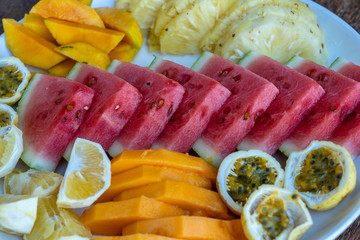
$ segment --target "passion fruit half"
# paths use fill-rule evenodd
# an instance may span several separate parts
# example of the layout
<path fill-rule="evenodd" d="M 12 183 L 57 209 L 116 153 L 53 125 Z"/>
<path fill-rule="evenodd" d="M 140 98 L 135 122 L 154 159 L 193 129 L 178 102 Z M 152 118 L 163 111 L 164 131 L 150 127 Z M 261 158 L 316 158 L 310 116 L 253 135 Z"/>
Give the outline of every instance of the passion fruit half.
<path fill-rule="evenodd" d="M 250 150 L 248 151 L 241 151 L 235 152 L 229 155 L 224 159 L 219 168 L 217 178 L 217 188 L 223 200 L 234 214 L 240 215 L 242 211 L 243 206 L 247 201 L 251 193 L 255 191 L 260 186 L 264 184 L 273 184 L 281 187 L 283 186 L 284 172 L 277 160 L 268 154 L 258 150 Z"/>
<path fill-rule="evenodd" d="M 328 141 L 313 141 L 305 150 L 297 152 L 293 152 L 289 157 L 286 164 L 285 175 L 285 188 L 291 191 L 297 191 L 309 208 L 322 211 L 330 209 L 336 206 L 349 194 L 353 191 L 356 181 L 356 170 L 352 158 L 345 148 Z"/>

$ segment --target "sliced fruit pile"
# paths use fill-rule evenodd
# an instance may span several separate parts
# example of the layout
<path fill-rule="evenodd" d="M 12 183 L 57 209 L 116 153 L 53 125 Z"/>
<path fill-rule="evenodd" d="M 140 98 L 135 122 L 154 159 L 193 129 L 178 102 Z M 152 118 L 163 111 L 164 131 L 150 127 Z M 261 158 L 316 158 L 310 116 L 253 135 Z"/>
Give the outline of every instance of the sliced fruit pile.
<path fill-rule="evenodd" d="M 142 35 L 136 21 L 129 13 L 111 8 L 103 8 L 93 9 L 89 6 L 89 1 L 65 0 L 66 1 L 46 0 L 41 0 L 31 9 L 29 14 L 25 15 L 23 26 L 12 19 L 3 19 L 3 24 L 7 45 L 13 54 L 26 64 L 41 68 L 47 70 L 52 74 L 65 77 L 75 62 L 84 62 L 97 67 L 104 69 L 109 65 L 111 60 L 116 59 L 127 61 L 131 61 L 136 55 L 137 51 L 141 48 L 143 40 Z"/>

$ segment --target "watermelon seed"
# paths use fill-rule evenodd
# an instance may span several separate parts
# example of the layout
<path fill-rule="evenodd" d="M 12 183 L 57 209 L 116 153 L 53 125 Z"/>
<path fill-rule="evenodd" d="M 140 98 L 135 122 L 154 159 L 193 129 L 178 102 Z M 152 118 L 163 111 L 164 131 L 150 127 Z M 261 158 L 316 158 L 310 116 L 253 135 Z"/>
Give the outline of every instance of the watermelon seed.
<path fill-rule="evenodd" d="M 169 108 L 167 113 L 168 113 L 169 116 L 172 112 L 173 110 L 173 105 L 172 104 Z"/>
<path fill-rule="evenodd" d="M 154 106 L 155 108 L 156 103 L 155 101 L 151 103 L 150 108 L 151 110 Z"/>
<path fill-rule="evenodd" d="M 148 86 L 151 86 L 151 82 L 146 82 L 147 87 Z"/>
<path fill-rule="evenodd" d="M 55 103 L 56 104 L 58 105 L 59 104 L 64 100 L 61 98 L 60 98 L 56 100 Z"/>
<path fill-rule="evenodd" d="M 81 111 L 79 109 L 76 114 L 76 118 L 79 118 L 81 115 Z"/>
<path fill-rule="evenodd" d="M 165 72 L 161 73 L 165 76 L 167 76 L 168 72 L 167 74 L 167 71 L 163 71 Z"/>
<path fill-rule="evenodd" d="M 158 109 L 162 107 L 164 103 L 164 100 L 162 99 L 161 98 L 157 106 Z"/>
<path fill-rule="evenodd" d="M 172 116 L 169 121 L 171 122 L 174 121 L 174 116 Z"/>
<path fill-rule="evenodd" d="M 224 118 L 220 118 L 220 120 L 219 118 L 217 122 L 220 123 L 222 123 L 226 120 Z"/>
<path fill-rule="evenodd" d="M 89 110 L 89 108 L 90 107 L 86 106 L 85 105 L 84 110 L 88 111 L 86 110 Z"/>
<path fill-rule="evenodd" d="M 62 120 L 62 122 L 66 122 L 67 120 L 67 118 L 65 116 Z"/>
<path fill-rule="evenodd" d="M 116 105 L 115 110 L 117 110 L 121 107 L 119 105 Z"/>
<path fill-rule="evenodd" d="M 95 84 L 96 82 L 96 78 L 95 77 L 91 77 L 88 81 L 86 85 L 89 86 L 91 86 Z"/>
<path fill-rule="evenodd" d="M 233 79 L 235 82 L 239 82 L 237 81 L 241 80 L 242 76 L 240 75 L 235 76 Z"/>
<path fill-rule="evenodd" d="M 229 68 L 224 70 L 223 70 L 221 74 L 219 74 L 219 77 L 224 77 L 228 75 L 232 70 L 233 69 Z"/>
<path fill-rule="evenodd" d="M 67 105 L 66 108 L 66 110 L 70 111 L 74 109 L 74 106 L 72 105 Z"/>
<path fill-rule="evenodd" d="M 249 116 L 250 116 L 249 112 L 246 112 L 244 115 L 244 120 L 248 120 Z"/>
<path fill-rule="evenodd" d="M 335 111 L 336 110 L 335 107 L 331 106 L 329 107 L 331 111 Z"/>
<path fill-rule="evenodd" d="M 317 82 L 318 81 L 323 81 L 325 78 L 325 76 L 321 74 L 318 76 Z M 321 51 L 321 50 L 320 49 L 320 51 Z"/>
<path fill-rule="evenodd" d="M 193 108 L 195 106 L 195 102 L 192 102 L 190 106 L 190 108 Z"/>

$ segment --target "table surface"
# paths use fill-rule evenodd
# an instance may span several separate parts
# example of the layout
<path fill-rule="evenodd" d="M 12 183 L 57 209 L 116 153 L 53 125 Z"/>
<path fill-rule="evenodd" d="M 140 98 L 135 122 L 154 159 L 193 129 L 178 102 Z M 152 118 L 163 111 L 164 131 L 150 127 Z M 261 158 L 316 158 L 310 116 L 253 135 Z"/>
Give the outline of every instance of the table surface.
<path fill-rule="evenodd" d="M 339 16 L 352 26 L 356 31 L 360 33 L 360 15 L 359 11 L 360 7 L 360 0 L 313 0 L 322 5 Z M 12 18 L 19 20 L 23 18 L 24 14 L 28 12 L 30 9 L 38 0 L 1 0 L 2 2 L 0 10 L 0 17 L 1 19 L 5 17 Z M 360 216 L 350 227 L 337 238 L 337 240 L 353 240 L 360 239 Z M 4 32 L 3 31 L 3 27 L 1 23 L 0 28 L 0 33 Z"/>

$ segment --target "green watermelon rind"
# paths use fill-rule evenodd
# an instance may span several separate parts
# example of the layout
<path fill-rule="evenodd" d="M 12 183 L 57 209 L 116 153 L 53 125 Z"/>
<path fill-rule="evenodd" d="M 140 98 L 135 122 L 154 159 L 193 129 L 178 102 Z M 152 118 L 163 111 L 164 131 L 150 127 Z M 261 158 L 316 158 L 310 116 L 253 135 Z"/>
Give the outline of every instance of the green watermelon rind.
<path fill-rule="evenodd" d="M 241 67 L 247 68 L 248 65 L 253 62 L 260 57 L 264 56 L 263 55 L 255 51 L 251 51 L 247 53 L 238 63 L 238 65 L 243 66 Z"/>
<path fill-rule="evenodd" d="M 154 58 L 148 67 L 149 69 L 154 70 L 160 65 L 163 60 L 160 58 L 156 56 L 154 56 Z"/>
<path fill-rule="evenodd" d="M 350 62 L 340 57 L 339 57 L 335 59 L 333 63 L 329 66 L 329 68 L 335 71 L 339 71 L 341 68 L 347 64 L 351 63 Z"/>
<path fill-rule="evenodd" d="M 119 65 L 120 63 L 121 65 L 121 61 L 115 59 L 115 60 L 112 61 L 106 70 L 108 72 L 113 73 L 117 70 L 116 69 Z"/>
<path fill-rule="evenodd" d="M 84 63 L 81 63 L 77 62 L 72 69 L 71 69 L 66 78 L 72 80 L 76 79 L 76 78 L 78 75 L 79 71 L 81 68 L 83 64 Z"/>
<path fill-rule="evenodd" d="M 214 54 L 210 52 L 206 51 L 202 53 L 199 57 L 193 64 L 191 67 L 192 70 L 199 72 L 201 69 L 205 64 Z"/>
<path fill-rule="evenodd" d="M 31 168 L 44 171 L 51 171 L 55 169 L 56 165 L 57 164 L 51 164 L 52 162 L 41 157 L 37 154 L 35 154 L 35 151 L 30 147 L 25 147 L 25 143 L 24 145 L 24 150 L 21 156 L 22 161 L 28 166 Z M 19 127 L 21 130 L 21 125 L 22 117 L 25 111 L 26 107 L 29 102 L 30 97 L 33 91 L 37 84 L 41 79 L 44 75 L 36 73 L 33 77 L 30 82 L 28 86 L 25 90 L 21 99 L 19 102 L 17 110 L 19 118 Z"/>

